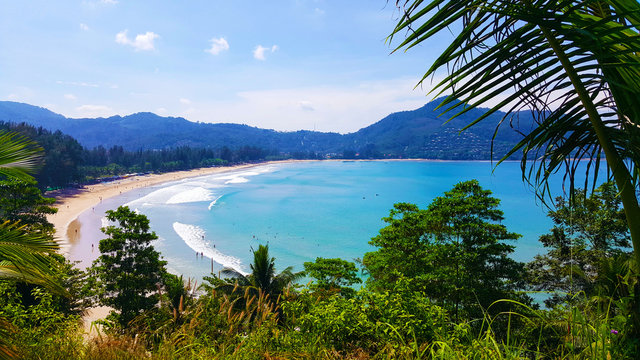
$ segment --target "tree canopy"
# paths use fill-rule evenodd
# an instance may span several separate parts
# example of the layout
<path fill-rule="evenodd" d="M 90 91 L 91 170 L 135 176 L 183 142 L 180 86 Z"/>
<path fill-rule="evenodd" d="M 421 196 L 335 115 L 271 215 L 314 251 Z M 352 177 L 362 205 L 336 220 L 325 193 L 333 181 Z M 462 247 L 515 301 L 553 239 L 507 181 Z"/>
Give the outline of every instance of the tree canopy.
<path fill-rule="evenodd" d="M 556 198 L 556 209 L 548 211 L 548 215 L 553 221 L 554 225 L 550 232 L 539 237 L 540 241 L 547 250 L 546 254 L 536 255 L 533 261 L 527 264 L 528 281 L 536 291 L 551 291 L 553 296 L 545 301 L 548 306 L 566 302 L 573 303 L 576 295 L 582 292 L 587 296 L 594 295 L 597 280 L 603 261 L 627 254 L 630 246 L 628 227 L 614 183 L 608 182 L 600 185 L 589 197 L 586 190 L 578 189 L 572 203 L 561 197 Z M 619 257 L 618 262 L 625 262 Z"/>
<path fill-rule="evenodd" d="M 347 261 L 339 258 L 325 258 L 319 257 L 313 262 L 304 262 L 305 274 L 316 281 L 312 284 L 312 288 L 323 291 L 332 292 L 339 292 L 344 296 L 352 296 L 355 291 L 349 287 L 363 281 L 358 277 L 356 265 L 352 262 Z"/>
<path fill-rule="evenodd" d="M 269 246 L 260 244 L 257 250 L 252 250 L 254 259 L 250 265 L 251 273 L 246 275 L 229 268 L 223 269 L 222 273 L 228 276 L 226 284 L 232 284 L 236 283 L 241 286 L 260 291 L 265 294 L 270 296 L 274 300 L 289 286 L 296 280 L 300 279 L 305 274 L 301 272 L 293 272 L 293 267 L 288 267 L 276 274 L 275 259 L 269 255 Z M 221 284 L 218 280 L 217 284 Z"/>
<path fill-rule="evenodd" d="M 107 211 L 107 219 L 118 224 L 101 228 L 108 237 L 100 241 L 99 248 L 101 255 L 94 263 L 91 270 L 97 281 L 99 291 L 98 295 L 99 301 L 102 305 L 111 306 L 116 312 L 111 312 L 110 317 L 123 327 L 127 326 L 135 317 L 155 307 L 159 301 L 158 291 L 163 282 L 163 276 L 166 272 L 165 267 L 166 262 L 160 259 L 160 255 L 150 243 L 158 238 L 154 232 L 150 232 L 149 221 L 146 216 L 136 213 L 125 206 L 121 206 L 116 210 Z"/>
<path fill-rule="evenodd" d="M 425 209 L 419 209 L 415 204 L 397 203 L 384 221 L 389 224 L 369 243 L 379 248 L 375 251 L 364 254 L 363 263 L 370 275 L 368 284 L 377 289 L 391 289 L 400 278 L 410 279 L 416 290 L 424 291 L 429 297 L 457 314 L 461 311 L 475 316 L 498 299 L 520 297 L 514 292 L 521 287 L 523 264 L 508 257 L 515 247 L 504 242 L 518 239 L 520 235 L 510 232 L 499 222 L 503 220 L 503 212 L 498 209 L 499 200 L 491 196 L 491 191 L 482 189 L 476 180 L 457 183 L 452 189 L 436 199 Z"/>

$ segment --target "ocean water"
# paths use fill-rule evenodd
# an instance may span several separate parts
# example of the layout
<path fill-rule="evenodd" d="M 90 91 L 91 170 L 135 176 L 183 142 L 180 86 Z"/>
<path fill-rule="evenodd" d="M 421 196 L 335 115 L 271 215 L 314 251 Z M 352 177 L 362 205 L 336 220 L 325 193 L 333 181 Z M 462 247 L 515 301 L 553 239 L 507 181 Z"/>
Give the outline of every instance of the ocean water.
<path fill-rule="evenodd" d="M 296 271 L 303 270 L 303 262 L 313 260 L 317 257 L 338 257 L 349 260 L 360 258 L 366 252 L 374 249 L 367 243 L 385 224 L 382 220 L 396 202 L 412 202 L 423 208 L 458 182 L 474 179 L 500 199 L 505 216 L 504 224 L 512 231 L 522 235 L 516 244 L 515 260 L 528 261 L 543 250 L 538 242 L 538 237 L 549 230 L 552 225 L 539 201 L 521 179 L 519 162 L 502 163 L 494 172 L 491 162 L 375 161 L 318 161 L 261 165 L 251 168 L 185 180 L 133 191 L 108 200 L 79 217 L 83 225 L 81 236 L 100 239 L 99 227 L 105 225 L 104 211 L 125 204 L 149 217 L 152 228 L 160 238 L 154 245 L 162 254 L 171 272 L 198 279 L 211 273 L 212 265 L 215 273 L 226 266 L 247 274 L 252 257 L 251 249 L 261 244 L 269 244 L 271 255 L 275 257 L 277 270 L 291 265 Z M 97 251 L 97 242 L 94 250 L 89 248 L 89 242 L 82 241 L 84 248 L 75 251 Z M 552 185 L 560 194 L 562 182 L 558 180 Z"/>

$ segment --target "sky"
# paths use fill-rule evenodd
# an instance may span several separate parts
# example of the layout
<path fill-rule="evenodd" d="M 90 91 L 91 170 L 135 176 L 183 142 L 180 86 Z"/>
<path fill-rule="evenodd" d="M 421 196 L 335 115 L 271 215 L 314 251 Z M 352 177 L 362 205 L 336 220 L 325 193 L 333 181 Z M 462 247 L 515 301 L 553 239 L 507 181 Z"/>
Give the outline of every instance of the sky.
<path fill-rule="evenodd" d="M 438 52 L 447 45 L 447 39 L 439 39 L 410 50 L 391 53 L 397 41 L 389 44 L 386 40 L 399 18 L 394 1 L 378 0 L 175 1 L 163 0 L 32 0 L 26 1 L 0 0 L 0 100 L 18 101 L 44 107 L 69 117 L 105 117 L 151 111 L 162 116 L 183 117 L 191 121 L 218 123 L 237 123 L 282 131 L 311 130 L 349 133 L 371 124 L 394 112 L 417 109 L 434 97 L 426 95 L 430 85 L 414 88 Z"/>

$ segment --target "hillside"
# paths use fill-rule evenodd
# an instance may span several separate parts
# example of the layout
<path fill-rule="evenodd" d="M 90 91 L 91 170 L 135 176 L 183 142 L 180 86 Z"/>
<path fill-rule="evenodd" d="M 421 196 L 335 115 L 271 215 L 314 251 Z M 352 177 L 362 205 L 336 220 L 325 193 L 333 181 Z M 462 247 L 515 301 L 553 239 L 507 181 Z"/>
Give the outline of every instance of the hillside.
<path fill-rule="evenodd" d="M 435 110 L 440 100 L 435 100 L 416 110 L 393 113 L 374 124 L 360 130 L 356 133 L 345 135 L 346 140 L 345 145 L 355 148 L 361 147 L 365 144 L 375 144 L 377 151 L 402 157 L 438 159 L 489 159 L 491 155 L 491 140 L 494 134 L 496 127 L 504 116 L 502 112 L 496 113 L 465 131 L 461 131 L 464 127 L 486 112 L 486 109 L 475 109 L 466 114 L 447 122 L 453 111 L 444 114 L 442 109 Z M 495 156 L 504 154 L 523 137 L 505 122 L 500 128 L 494 143 Z M 529 132 L 533 123 L 530 113 L 519 113 L 518 118 L 519 129 L 524 132 Z"/>
<path fill-rule="evenodd" d="M 479 124 L 461 133 L 460 129 L 487 110 L 477 109 L 445 124 L 447 115 L 440 116 L 442 111 L 433 111 L 440 101 L 436 100 L 416 110 L 394 113 L 369 126 L 351 134 L 326 133 L 309 131 L 281 132 L 236 124 L 195 123 L 182 118 L 160 116 L 147 112 L 104 118 L 68 118 L 40 107 L 8 101 L 0 102 L 0 121 L 22 122 L 52 130 L 59 130 L 74 137 L 85 147 L 92 148 L 99 146 L 110 147 L 118 144 L 128 150 L 162 149 L 183 146 L 206 148 L 236 147 L 251 145 L 266 149 L 276 149 L 283 153 L 306 152 L 352 156 L 356 154 L 365 157 L 387 157 L 453 159 L 490 159 L 491 139 L 503 113 L 495 114 Z M 496 155 L 502 155 L 522 137 L 506 124 L 497 135 L 494 146 Z M 525 113 L 520 119 L 526 129 L 531 125 L 531 117 Z"/>

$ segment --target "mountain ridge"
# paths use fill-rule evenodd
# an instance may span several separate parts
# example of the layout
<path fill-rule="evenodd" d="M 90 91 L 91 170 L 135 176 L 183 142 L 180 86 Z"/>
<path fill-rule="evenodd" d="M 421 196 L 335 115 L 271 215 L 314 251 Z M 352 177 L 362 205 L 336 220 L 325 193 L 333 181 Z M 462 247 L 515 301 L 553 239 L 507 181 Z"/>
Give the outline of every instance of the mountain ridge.
<path fill-rule="evenodd" d="M 23 122 L 35 126 L 40 126 L 52 131 L 59 130 L 74 137 L 86 148 L 121 146 L 128 150 L 160 149 L 183 146 L 208 148 L 237 147 L 248 145 L 277 150 L 284 153 L 315 152 L 330 156 L 335 154 L 375 157 L 452 159 L 491 159 L 491 139 L 497 125 L 505 114 L 498 112 L 461 133 L 462 128 L 479 116 L 485 113 L 488 109 L 473 109 L 464 115 L 449 121 L 443 114 L 443 109 L 435 110 L 441 99 L 436 99 L 417 109 L 392 113 L 376 122 L 355 132 L 344 134 L 303 130 L 285 132 L 232 123 L 207 123 L 193 122 L 181 117 L 164 117 L 151 112 L 140 112 L 123 116 L 117 115 L 105 118 L 68 118 L 42 107 L 10 101 L 0 101 L 0 121 L 19 123 Z M 494 141 L 494 158 L 501 157 L 523 137 L 508 126 L 502 126 Z M 520 117 L 526 123 L 533 124 L 531 116 L 524 113 Z"/>

